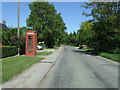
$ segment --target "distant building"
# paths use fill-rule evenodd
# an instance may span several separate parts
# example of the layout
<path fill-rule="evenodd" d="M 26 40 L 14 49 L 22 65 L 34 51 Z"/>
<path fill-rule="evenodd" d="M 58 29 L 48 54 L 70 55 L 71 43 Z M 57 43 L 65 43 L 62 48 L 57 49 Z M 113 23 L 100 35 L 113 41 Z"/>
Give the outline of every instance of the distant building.
<path fill-rule="evenodd" d="M 4 19 L 1 24 L 0 22 L 0 28 L 7 28 L 6 23 L 6 21 Z"/>

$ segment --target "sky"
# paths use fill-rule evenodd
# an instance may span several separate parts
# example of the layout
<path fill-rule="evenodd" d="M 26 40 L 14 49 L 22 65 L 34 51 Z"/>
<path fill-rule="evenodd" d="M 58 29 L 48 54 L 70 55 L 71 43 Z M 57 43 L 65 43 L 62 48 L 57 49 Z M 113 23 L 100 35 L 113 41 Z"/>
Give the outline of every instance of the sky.
<path fill-rule="evenodd" d="M 57 13 L 61 12 L 61 15 L 66 25 L 67 29 L 67 31 L 68 33 L 76 31 L 80 28 L 80 24 L 85 21 L 93 18 L 91 17 L 86 17 L 82 15 L 83 11 L 88 12 L 86 13 L 90 13 L 90 10 L 85 9 L 79 6 L 85 4 L 82 2 L 51 2 L 51 5 L 52 3 L 55 7 L 57 11 Z M 2 18 L 0 21 L 1 23 L 3 19 L 4 20 L 5 20 L 7 24 L 8 27 L 17 27 L 17 2 L 2 2 Z M 20 2 L 20 27 L 27 26 L 26 23 L 26 19 L 29 17 L 30 11 L 28 4 L 30 4 L 30 2 Z"/>

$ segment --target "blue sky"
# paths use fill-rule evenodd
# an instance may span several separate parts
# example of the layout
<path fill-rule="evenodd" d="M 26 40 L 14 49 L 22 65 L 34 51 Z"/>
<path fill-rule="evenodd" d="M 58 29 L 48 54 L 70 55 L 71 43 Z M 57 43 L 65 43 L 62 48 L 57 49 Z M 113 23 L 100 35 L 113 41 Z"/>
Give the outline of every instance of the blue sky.
<path fill-rule="evenodd" d="M 83 22 L 87 20 L 92 19 L 92 17 L 86 17 L 82 15 L 83 10 L 84 11 L 89 13 L 90 11 L 91 10 L 87 10 L 79 6 L 85 4 L 82 2 L 52 2 L 52 3 L 55 7 L 58 13 L 60 12 L 62 13 L 61 15 L 65 23 L 67 28 L 67 32 L 70 32 L 68 33 L 75 31 L 77 31 L 80 27 L 81 22 Z M 7 22 L 7 26 L 10 27 L 17 27 L 17 2 L 2 2 L 2 20 L 5 20 Z M 30 13 L 30 11 L 28 5 L 31 2 L 21 2 L 20 5 L 20 27 L 26 26 L 26 18 L 28 18 Z"/>

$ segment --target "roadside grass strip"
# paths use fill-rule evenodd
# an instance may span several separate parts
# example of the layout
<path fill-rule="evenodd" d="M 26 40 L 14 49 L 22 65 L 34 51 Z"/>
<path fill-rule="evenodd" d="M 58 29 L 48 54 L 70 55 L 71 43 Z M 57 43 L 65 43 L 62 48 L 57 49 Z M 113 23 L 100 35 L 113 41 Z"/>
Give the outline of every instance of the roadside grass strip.
<path fill-rule="evenodd" d="M 120 55 L 118 54 L 114 54 L 104 53 L 100 53 L 99 55 L 106 58 L 111 59 L 115 61 L 116 61 L 120 62 Z"/>
<path fill-rule="evenodd" d="M 55 50 L 59 48 L 60 47 L 54 47 L 52 48 L 46 48 L 49 49 L 55 49 Z"/>
<path fill-rule="evenodd" d="M 52 54 L 52 52 L 37 52 L 37 55 L 48 55 Z"/>
<path fill-rule="evenodd" d="M 23 71 L 31 66 L 36 63 L 43 59 L 45 58 L 43 58 L 32 56 L 17 56 L 15 57 L 7 58 L 3 60 L 0 60 L 0 64 L 2 61 L 2 74 L 0 74 L 1 75 L 3 76 L 0 76 L 1 77 L 3 78 L 0 78 L 0 84 L 12 79 L 13 77 L 18 75 L 19 74 Z"/>
<path fill-rule="evenodd" d="M 120 62 L 120 55 L 118 54 L 113 54 L 101 52 L 96 51 L 95 52 L 94 49 L 87 48 L 83 48 L 82 50 L 89 51 L 89 50 L 93 50 L 93 51 L 90 51 L 94 54 L 99 55 L 108 59 L 110 59 L 114 61 Z"/>

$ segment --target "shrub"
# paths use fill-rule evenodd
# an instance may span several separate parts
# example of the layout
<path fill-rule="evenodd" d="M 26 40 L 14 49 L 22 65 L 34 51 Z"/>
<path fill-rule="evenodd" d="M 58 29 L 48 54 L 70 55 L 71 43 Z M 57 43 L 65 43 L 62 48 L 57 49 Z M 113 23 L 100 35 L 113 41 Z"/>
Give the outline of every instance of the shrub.
<path fill-rule="evenodd" d="M 81 45 L 80 44 L 79 49 L 83 49 L 83 46 Z"/>
<path fill-rule="evenodd" d="M 19 39 L 17 35 L 13 35 L 11 38 L 11 44 L 12 46 L 16 46 L 20 48 L 20 54 L 25 54 L 25 37 L 20 37 Z"/>
<path fill-rule="evenodd" d="M 5 57 L 12 56 L 17 54 L 17 47 L 15 46 L 1 46 L 0 49 L 2 49 L 2 58 Z"/>
<path fill-rule="evenodd" d="M 120 54 L 120 47 L 119 49 L 118 47 L 114 49 L 113 52 L 115 54 Z"/>

